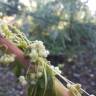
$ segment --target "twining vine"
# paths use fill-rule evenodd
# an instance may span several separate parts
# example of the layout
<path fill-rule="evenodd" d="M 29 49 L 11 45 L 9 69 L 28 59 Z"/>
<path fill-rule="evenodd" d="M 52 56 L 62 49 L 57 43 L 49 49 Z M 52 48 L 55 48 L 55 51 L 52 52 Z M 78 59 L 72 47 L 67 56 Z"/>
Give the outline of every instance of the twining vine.
<path fill-rule="evenodd" d="M 70 81 L 66 78 L 61 75 L 61 72 L 58 67 L 55 67 L 50 64 L 50 61 L 47 61 L 46 57 L 49 55 L 49 51 L 47 50 L 46 49 L 42 41 L 37 41 L 39 40 L 33 41 L 28 40 L 28 38 L 14 26 L 9 25 L 5 24 L 2 24 L 0 27 L 0 65 L 1 67 L 6 69 L 8 67 L 10 70 L 9 66 L 12 66 L 12 71 L 15 76 L 17 79 L 16 83 L 18 83 L 25 89 L 21 93 L 23 94 L 19 94 L 20 92 L 18 91 L 14 90 L 17 92 L 15 95 L 14 96 L 17 96 L 17 95 L 18 92 L 18 96 L 57 96 L 61 96 L 61 95 L 57 93 L 56 86 L 54 82 L 55 82 L 56 78 L 55 76 L 57 75 L 61 77 L 65 82 L 66 80 L 67 86 L 65 87 L 67 87 L 69 94 L 67 95 L 74 96 L 81 96 L 82 94 L 82 92 L 84 92 L 88 95 L 91 95 L 82 89 L 80 84 L 76 84 Z M 5 96 L 12 96 L 14 95 L 9 95 L 12 93 L 14 93 L 13 91 L 11 92 L 10 90 L 5 94 L 2 90 L 0 90 L 0 95 L 1 93 Z M 9 92 L 10 94 L 6 94 L 8 93 Z M 0 87 L 1 88 L 1 84 Z"/>

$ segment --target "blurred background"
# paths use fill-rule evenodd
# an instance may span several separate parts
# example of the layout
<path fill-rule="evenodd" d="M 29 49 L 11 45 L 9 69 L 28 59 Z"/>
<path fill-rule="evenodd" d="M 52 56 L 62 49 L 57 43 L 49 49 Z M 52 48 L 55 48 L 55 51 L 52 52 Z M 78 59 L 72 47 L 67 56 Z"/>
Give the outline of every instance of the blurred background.
<path fill-rule="evenodd" d="M 0 19 L 9 24 L 15 25 L 16 27 L 26 34 L 27 37 L 31 40 L 42 40 L 44 43 L 47 49 L 50 51 L 50 55 L 48 56 L 48 60 L 50 60 L 53 65 L 58 66 L 56 65 L 60 66 L 64 65 L 61 68 L 64 76 L 65 76 L 71 80 L 71 81 L 81 83 L 85 90 L 96 95 L 96 0 L 0 0 Z"/>

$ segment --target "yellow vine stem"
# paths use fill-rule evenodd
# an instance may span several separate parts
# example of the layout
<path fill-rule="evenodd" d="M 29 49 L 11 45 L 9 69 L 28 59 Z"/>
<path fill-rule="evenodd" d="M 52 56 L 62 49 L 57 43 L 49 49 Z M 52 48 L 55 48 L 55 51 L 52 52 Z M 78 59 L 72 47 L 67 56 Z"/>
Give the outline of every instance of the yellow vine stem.
<path fill-rule="evenodd" d="M 57 75 L 68 84 L 70 84 L 74 85 L 75 83 L 69 80 L 65 77 L 63 76 L 55 70 L 51 68 L 49 64 L 48 67 L 50 67 Z M 83 92 L 89 96 L 96 96 L 92 94 L 90 94 L 84 90 L 85 89 L 80 88 L 82 92 Z M 75 96 L 75 95 L 74 94 L 74 96 Z"/>

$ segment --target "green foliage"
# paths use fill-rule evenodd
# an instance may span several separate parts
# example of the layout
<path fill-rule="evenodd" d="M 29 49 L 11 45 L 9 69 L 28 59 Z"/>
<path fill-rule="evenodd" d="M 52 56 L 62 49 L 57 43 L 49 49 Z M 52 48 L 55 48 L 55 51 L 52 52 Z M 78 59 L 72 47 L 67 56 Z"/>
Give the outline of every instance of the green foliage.
<path fill-rule="evenodd" d="M 20 2 L 20 0 L 2 0 L 4 1 L 0 0 L 0 17 L 7 16 L 5 15 L 10 16 L 11 16 L 15 14 L 20 14 L 21 12 L 22 11 L 23 11 L 25 7 L 23 3 L 22 5 Z"/>
<path fill-rule="evenodd" d="M 29 24 L 30 24 L 29 28 L 25 29 L 27 28 L 24 26 L 27 25 L 25 18 L 24 20 L 26 24 L 22 27 L 23 32 L 25 30 L 26 35 L 27 33 L 26 32 L 30 27 L 29 34 L 30 35 L 28 35 L 31 40 L 35 40 L 38 39 L 43 41 L 47 47 L 51 52 L 52 54 L 56 54 L 61 53 L 68 55 L 70 52 L 70 54 L 74 53 L 73 54 L 81 50 L 85 50 L 89 47 L 91 43 L 95 42 L 95 31 L 91 28 L 95 26 L 95 24 L 91 23 L 92 21 L 92 17 L 89 10 L 87 6 L 79 0 L 58 0 L 50 1 L 52 0 L 47 1 L 45 0 L 46 3 L 45 3 L 41 0 L 40 2 L 37 0 L 38 7 L 36 11 L 31 13 L 30 14 Z M 40 7 L 39 5 L 40 3 Z"/>
<path fill-rule="evenodd" d="M 91 15 L 87 5 L 79 0 L 35 0 L 35 3 L 38 5 L 34 7 L 33 3 L 31 2 L 34 2 L 30 0 L 30 6 L 21 10 L 19 10 L 17 11 L 21 13 L 16 15 L 18 20 L 18 17 L 21 18 L 22 22 L 20 30 L 21 29 L 30 39 L 31 40 L 42 40 L 49 50 L 50 50 L 52 54 L 57 54 L 61 53 L 66 54 L 74 54 L 80 51 L 81 50 L 86 50 L 90 45 L 94 43 L 94 46 L 96 41 L 95 38 L 95 24 L 91 22 L 93 22 L 95 20 Z M 24 44 L 24 42 L 22 42 L 22 47 Z M 13 9 L 12 9 L 13 11 L 15 10 Z M 14 0 L 13 1 L 16 3 Z M 10 2 L 9 4 L 11 4 Z"/>

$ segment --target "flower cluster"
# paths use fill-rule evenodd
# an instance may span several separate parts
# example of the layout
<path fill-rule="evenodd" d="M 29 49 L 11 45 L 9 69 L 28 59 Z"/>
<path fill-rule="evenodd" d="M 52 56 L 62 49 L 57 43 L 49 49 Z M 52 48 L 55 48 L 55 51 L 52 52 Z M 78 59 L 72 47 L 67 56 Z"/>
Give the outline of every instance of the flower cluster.
<path fill-rule="evenodd" d="M 20 76 L 19 79 L 20 83 L 24 86 L 27 85 L 27 82 L 24 76 Z"/>
<path fill-rule="evenodd" d="M 53 65 L 49 66 L 51 67 L 51 69 L 57 73 L 61 74 L 61 71 L 58 66 L 54 67 Z"/>
<path fill-rule="evenodd" d="M 43 73 L 43 67 L 40 65 L 38 65 L 37 70 L 37 72 L 34 72 L 30 73 L 30 78 L 31 82 L 29 82 L 33 85 L 35 85 L 39 78 L 42 77 Z"/>
<path fill-rule="evenodd" d="M 49 54 L 49 53 L 48 49 L 47 51 L 42 41 L 40 41 L 36 40 L 36 41 L 31 42 L 28 47 L 27 47 L 25 51 L 25 55 L 29 57 L 31 62 L 35 64 L 36 64 L 37 68 L 36 66 L 36 71 L 34 72 L 29 73 L 30 83 L 31 85 L 35 85 L 37 83 L 38 79 L 44 75 L 44 71 L 46 75 L 46 65 L 47 61 L 46 63 L 46 58 Z"/>
<path fill-rule="evenodd" d="M 38 58 L 38 57 L 42 57 L 45 58 L 49 55 L 49 51 L 47 50 L 46 49 L 42 41 L 41 41 L 35 40 L 37 41 L 32 42 L 30 46 L 29 46 L 31 50 L 29 53 L 27 53 L 31 59 L 32 62 L 36 62 Z"/>
<path fill-rule="evenodd" d="M 19 31 L 14 25 L 13 27 L 9 26 L 11 27 L 10 29 L 8 25 L 4 24 L 3 23 L 1 27 L 0 25 L 0 27 L 2 31 L 1 30 L 0 34 L 8 39 L 14 43 L 19 47 L 23 49 L 24 48 L 26 48 L 27 44 L 26 36 L 24 36 L 24 35 L 21 31 L 20 33 L 20 29 Z"/>
<path fill-rule="evenodd" d="M 5 54 L 1 56 L 0 59 L 0 63 L 3 64 L 9 64 L 15 61 L 15 55 L 13 54 Z"/>

